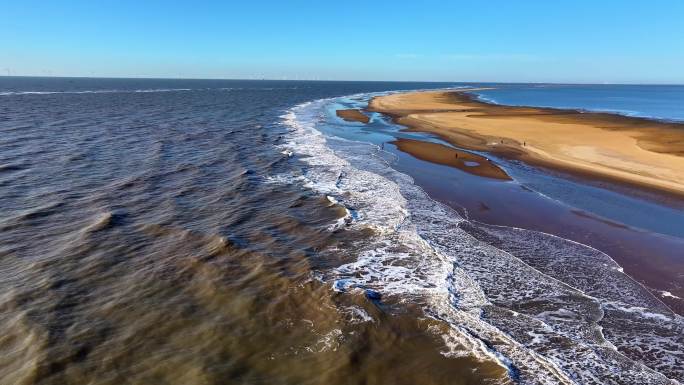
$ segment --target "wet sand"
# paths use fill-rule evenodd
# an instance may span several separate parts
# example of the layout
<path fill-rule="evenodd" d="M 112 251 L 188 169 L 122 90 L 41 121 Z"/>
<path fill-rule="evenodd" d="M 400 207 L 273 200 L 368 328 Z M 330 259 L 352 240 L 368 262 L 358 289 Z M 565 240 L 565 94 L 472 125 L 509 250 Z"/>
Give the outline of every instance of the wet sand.
<path fill-rule="evenodd" d="M 355 109 L 347 109 L 345 110 L 337 110 L 336 115 L 346 121 L 365 123 L 363 124 L 369 123 L 370 119 L 369 117 L 359 110 Z"/>
<path fill-rule="evenodd" d="M 437 157 L 422 156 L 423 152 L 407 151 L 406 140 L 399 139 L 385 148 L 398 156 L 397 168 L 410 175 L 431 197 L 452 207 L 472 220 L 489 224 L 540 231 L 591 246 L 609 255 L 621 265 L 626 273 L 650 289 L 653 294 L 680 315 L 684 315 L 684 286 L 681 281 L 684 276 L 684 259 L 680 256 L 684 246 L 684 239 L 641 230 L 568 206 L 547 198 L 521 185 L 514 183 L 502 183 L 498 180 L 483 177 L 442 161 Z M 413 140 L 414 145 L 429 148 L 436 144 Z M 662 296 L 663 292 L 670 292 L 673 296 Z M 496 245 L 504 250 L 506 245 Z"/>
<path fill-rule="evenodd" d="M 471 95 L 460 91 L 439 91 L 390 94 L 374 98 L 369 104 L 369 111 L 385 113 L 393 117 L 397 123 L 407 126 L 412 130 L 432 133 L 459 147 L 490 152 L 529 163 L 604 181 L 615 182 L 684 198 L 684 125 L 603 113 L 587 113 L 574 110 L 501 106 L 475 100 Z"/>
<path fill-rule="evenodd" d="M 504 170 L 488 159 L 482 156 L 449 147 L 444 145 L 417 140 L 400 138 L 392 143 L 400 150 L 410 154 L 419 159 L 434 163 L 453 167 L 470 174 L 494 179 L 505 180 L 511 180 Z"/>

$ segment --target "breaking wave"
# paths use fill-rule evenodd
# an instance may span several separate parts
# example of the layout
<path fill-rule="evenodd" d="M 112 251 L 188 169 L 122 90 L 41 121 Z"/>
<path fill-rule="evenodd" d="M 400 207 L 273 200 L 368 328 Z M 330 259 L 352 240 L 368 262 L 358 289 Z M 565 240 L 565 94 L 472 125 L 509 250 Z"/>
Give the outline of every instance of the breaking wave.
<path fill-rule="evenodd" d="M 684 319 L 670 310 L 642 286 L 623 273 L 619 265 L 607 255 L 588 246 L 540 232 L 488 225 L 468 220 L 452 209 L 431 199 L 409 176 L 393 169 L 380 148 L 372 144 L 324 135 L 317 127 L 330 119 L 325 109 L 336 99 L 324 99 L 295 106 L 282 116 L 282 123 L 289 130 L 281 150 L 301 161 L 301 173 L 279 175 L 274 182 L 298 183 L 328 197 L 330 204 L 342 206 L 347 214 L 330 227 L 330 231 L 364 230 L 372 234 L 355 245 L 352 261 L 322 274 L 320 278 L 331 285 L 331 289 L 342 293 L 362 289 L 371 298 L 419 305 L 426 316 L 449 325 L 448 329 L 431 328 L 444 339 L 443 355 L 456 356 L 465 354 L 497 362 L 507 369 L 510 382 L 526 384 L 675 384 L 684 381 Z"/>

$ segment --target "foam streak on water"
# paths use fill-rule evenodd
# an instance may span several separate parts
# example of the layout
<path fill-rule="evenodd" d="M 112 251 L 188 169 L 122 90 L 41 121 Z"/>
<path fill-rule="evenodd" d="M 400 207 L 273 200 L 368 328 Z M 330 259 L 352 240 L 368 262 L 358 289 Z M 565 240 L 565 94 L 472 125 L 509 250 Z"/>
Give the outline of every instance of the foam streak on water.
<path fill-rule="evenodd" d="M 336 231 L 372 229 L 374 236 L 360 242 L 352 261 L 321 275 L 333 290 L 345 292 L 358 287 L 380 293 L 383 297 L 421 305 L 426 316 L 445 322 L 451 326 L 447 332 L 435 330 L 444 337 L 444 355 L 468 354 L 485 359 L 494 359 L 507 369 L 512 382 L 527 384 L 671 384 L 684 381 L 684 321 L 632 279 L 608 256 L 590 247 L 546 234 L 512 228 L 489 226 L 467 220 L 451 209 L 430 199 L 408 176 L 392 169 L 377 146 L 324 135 L 316 128 L 327 120 L 326 107 L 335 100 L 321 100 L 295 107 L 282 117 L 290 131 L 282 150 L 294 153 L 303 164 L 302 175 L 281 175 L 278 180 L 299 183 L 329 197 L 330 201 L 345 207 L 350 215 L 330 229 Z"/>

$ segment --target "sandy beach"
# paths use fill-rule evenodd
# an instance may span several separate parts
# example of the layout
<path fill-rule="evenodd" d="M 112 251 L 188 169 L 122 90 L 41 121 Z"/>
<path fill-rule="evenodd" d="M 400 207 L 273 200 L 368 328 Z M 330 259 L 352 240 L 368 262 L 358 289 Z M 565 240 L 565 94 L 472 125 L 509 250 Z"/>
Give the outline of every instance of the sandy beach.
<path fill-rule="evenodd" d="M 453 144 L 465 148 L 485 151 L 525 161 L 529 163 L 604 180 L 613 181 L 684 197 L 684 125 L 623 116 L 605 113 L 589 113 L 571 110 L 545 108 L 513 107 L 491 104 L 476 100 L 466 92 L 454 91 L 398 93 L 374 98 L 369 104 L 368 110 L 388 114 L 400 124 L 408 126 L 410 130 L 433 133 Z"/>

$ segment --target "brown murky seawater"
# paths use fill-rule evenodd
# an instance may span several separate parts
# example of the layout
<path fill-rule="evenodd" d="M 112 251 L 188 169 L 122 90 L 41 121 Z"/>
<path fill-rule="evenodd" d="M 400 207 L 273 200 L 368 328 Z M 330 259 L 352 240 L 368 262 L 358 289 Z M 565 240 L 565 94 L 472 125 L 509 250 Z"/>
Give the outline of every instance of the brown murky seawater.
<path fill-rule="evenodd" d="M 422 184 L 443 167 L 484 184 L 514 184 L 500 173 L 505 171 L 475 155 L 438 147 L 424 156 L 440 163 L 412 169 L 390 153 L 392 138 L 375 136 L 398 128 L 369 113 L 369 125 L 340 120 L 334 109 L 362 110 L 372 92 L 445 86 L 414 83 L 286 82 L 6 78 L 0 81 L 0 322 L 0 385 L 125 384 L 209 385 L 214 384 L 671 384 L 671 379 L 684 380 L 684 321 L 598 250 L 548 234 L 472 221 L 439 201 L 449 201 Z"/>
<path fill-rule="evenodd" d="M 286 108 L 309 99 L 354 92 L 387 89 L 387 84 L 314 84 L 227 82 L 218 84 L 127 81 L 42 82 L 9 84 L 17 93 L 1 96 L 0 230 L 0 385 L 42 384 L 306 384 L 476 384 L 487 378 L 508 378 L 503 366 L 468 356 L 446 357 L 444 340 L 433 330 L 449 328 L 445 323 L 424 316 L 419 304 L 376 298 L 361 289 L 339 294 L 316 275 L 353 259 L 353 243 L 367 236 L 364 232 L 333 232 L 328 228 L 346 213 L 321 195 L 294 185 L 266 183 L 267 177 L 291 169 L 293 160 L 276 148 L 286 130 L 279 117 Z M 346 253 L 321 253 L 330 247 L 347 248 Z M 22 93 L 22 89 L 43 90 L 44 94 Z"/>

